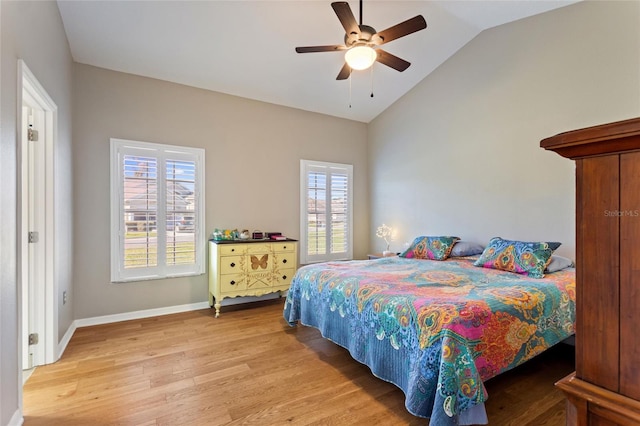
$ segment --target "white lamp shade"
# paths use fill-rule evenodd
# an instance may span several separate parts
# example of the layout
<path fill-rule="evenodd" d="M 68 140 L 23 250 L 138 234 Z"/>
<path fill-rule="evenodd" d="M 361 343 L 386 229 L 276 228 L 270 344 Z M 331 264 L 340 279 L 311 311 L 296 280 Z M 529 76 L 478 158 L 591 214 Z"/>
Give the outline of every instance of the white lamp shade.
<path fill-rule="evenodd" d="M 347 51 L 345 54 L 345 60 L 350 67 L 355 70 L 363 70 L 368 68 L 375 62 L 377 55 L 376 51 L 372 48 L 367 46 L 355 46 Z"/>

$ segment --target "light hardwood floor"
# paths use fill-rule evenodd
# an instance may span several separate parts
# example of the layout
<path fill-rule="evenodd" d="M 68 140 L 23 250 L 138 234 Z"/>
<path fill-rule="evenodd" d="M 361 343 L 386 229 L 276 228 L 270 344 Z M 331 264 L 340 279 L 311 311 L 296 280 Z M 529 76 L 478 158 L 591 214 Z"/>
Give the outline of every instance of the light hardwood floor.
<path fill-rule="evenodd" d="M 283 300 L 248 304 L 241 308 L 223 308 L 220 318 L 216 319 L 211 309 L 106 325 L 81 328 L 76 331 L 63 356 L 57 363 L 37 368 L 24 387 L 25 425 L 276 425 L 289 424 L 346 425 L 367 424 L 390 425 L 427 425 L 428 421 L 413 416 L 404 409 L 404 394 L 395 386 L 374 377 L 367 367 L 353 360 L 346 350 L 322 338 L 316 329 L 300 326 L 292 328 L 282 318 Z M 491 425 L 564 425 L 564 401 L 561 393 L 553 386 L 554 382 L 573 371 L 573 347 L 558 345 L 526 364 L 489 381 L 486 385 L 489 396 L 487 411 Z"/>

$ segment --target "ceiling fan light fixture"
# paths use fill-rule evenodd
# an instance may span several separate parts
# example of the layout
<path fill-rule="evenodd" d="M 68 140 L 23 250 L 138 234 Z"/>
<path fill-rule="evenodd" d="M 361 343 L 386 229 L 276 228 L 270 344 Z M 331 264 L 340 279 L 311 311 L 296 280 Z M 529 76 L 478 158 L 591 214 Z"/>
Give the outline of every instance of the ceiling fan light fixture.
<path fill-rule="evenodd" d="M 345 54 L 345 60 L 351 69 L 358 70 L 363 70 L 368 68 L 372 66 L 375 61 L 377 57 L 376 51 L 372 48 L 365 45 L 361 45 L 350 48 Z"/>

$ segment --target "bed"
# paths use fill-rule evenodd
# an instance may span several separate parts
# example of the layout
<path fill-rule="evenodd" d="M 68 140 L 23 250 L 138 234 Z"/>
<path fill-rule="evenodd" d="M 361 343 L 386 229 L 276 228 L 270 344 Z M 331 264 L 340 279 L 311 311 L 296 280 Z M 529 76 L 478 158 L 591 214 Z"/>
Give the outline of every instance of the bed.
<path fill-rule="evenodd" d="M 415 416 L 429 418 L 432 425 L 487 424 L 484 402 L 488 397 L 483 382 L 524 362 L 573 334 L 575 325 L 575 269 L 568 268 L 536 278 L 510 272 L 473 266 L 479 256 L 466 256 L 437 261 L 396 257 L 315 264 L 301 267 L 293 278 L 284 307 L 284 318 L 292 327 L 298 323 L 317 328 L 324 337 L 346 348 L 354 359 L 368 366 L 374 375 L 399 387 L 405 393 L 405 407 Z"/>

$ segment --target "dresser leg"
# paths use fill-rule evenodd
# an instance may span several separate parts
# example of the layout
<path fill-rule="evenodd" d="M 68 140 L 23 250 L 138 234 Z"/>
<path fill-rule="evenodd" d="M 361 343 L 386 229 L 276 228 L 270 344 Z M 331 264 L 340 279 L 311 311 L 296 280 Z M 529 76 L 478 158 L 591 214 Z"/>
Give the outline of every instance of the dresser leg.
<path fill-rule="evenodd" d="M 216 300 L 214 307 L 215 307 L 216 312 L 215 317 L 217 318 L 219 317 L 221 305 L 219 301 Z"/>

